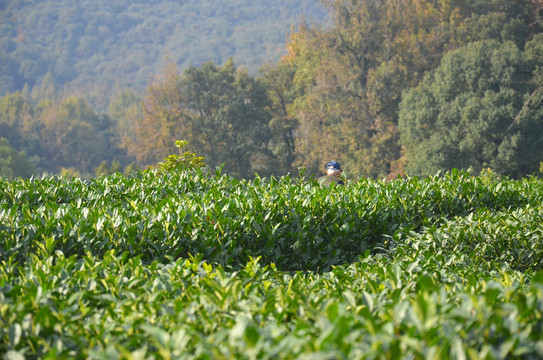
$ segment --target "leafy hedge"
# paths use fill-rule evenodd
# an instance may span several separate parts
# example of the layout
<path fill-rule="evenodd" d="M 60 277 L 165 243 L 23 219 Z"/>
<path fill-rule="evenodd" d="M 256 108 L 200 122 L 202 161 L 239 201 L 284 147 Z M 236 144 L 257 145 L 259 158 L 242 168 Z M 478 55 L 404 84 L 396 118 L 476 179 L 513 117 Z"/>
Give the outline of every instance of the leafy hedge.
<path fill-rule="evenodd" d="M 407 234 L 422 228 L 441 224 L 457 216 L 463 216 L 486 209 L 490 211 L 508 211 L 538 200 L 529 198 L 542 196 L 528 189 L 538 184 L 535 180 L 519 183 L 512 181 L 489 182 L 458 172 L 438 178 L 399 180 L 387 183 L 368 180 L 353 181 L 345 188 L 326 189 L 317 185 L 314 180 L 294 180 L 289 177 L 240 181 L 227 176 L 208 177 L 201 172 L 182 171 L 167 173 L 150 170 L 129 178 L 118 174 L 86 182 L 79 179 L 70 180 L 54 177 L 0 183 L 2 224 L 1 231 L 0 260 L 13 256 L 23 262 L 30 253 L 49 255 L 58 250 L 69 256 L 74 254 L 100 257 L 111 249 L 118 255 L 128 252 L 146 262 L 157 260 L 164 262 L 201 253 L 207 261 L 236 267 L 247 262 L 250 257 L 261 256 L 264 263 L 273 263 L 282 270 L 328 270 L 330 266 L 354 261 L 359 255 L 380 245 L 397 232 Z"/>
<path fill-rule="evenodd" d="M 0 352 L 32 358 L 125 359 L 231 359 L 316 358 L 337 359 L 424 359 L 433 358 L 506 359 L 510 358 L 535 359 L 543 356 L 543 272 L 531 275 L 501 270 L 481 271 L 447 252 L 435 253 L 421 246 L 401 249 L 394 259 L 368 256 L 356 263 L 321 274 L 306 272 L 285 274 L 272 265 L 264 266 L 255 258 L 236 272 L 229 272 L 196 259 L 178 260 L 168 264 L 157 263 L 143 264 L 140 257 L 116 256 L 107 251 L 102 258 L 52 256 L 41 259 L 35 256 L 16 272 L 13 264 L 3 262 L 0 266 L 0 319 Z"/>
<path fill-rule="evenodd" d="M 415 178 L 384 182 L 359 179 L 344 187 L 322 188 L 312 179 L 263 179 L 240 181 L 217 174 L 213 177 L 187 171 L 170 173 L 142 172 L 133 177 L 114 175 L 89 181 L 50 178 L 1 182 L 0 237 L 0 351 L 6 358 L 149 359 L 191 358 L 204 359 L 340 358 L 357 359 L 463 359 L 534 359 L 543 357 L 543 236 L 542 181 L 534 178 L 517 181 L 471 176 L 460 171 L 424 179 Z"/>

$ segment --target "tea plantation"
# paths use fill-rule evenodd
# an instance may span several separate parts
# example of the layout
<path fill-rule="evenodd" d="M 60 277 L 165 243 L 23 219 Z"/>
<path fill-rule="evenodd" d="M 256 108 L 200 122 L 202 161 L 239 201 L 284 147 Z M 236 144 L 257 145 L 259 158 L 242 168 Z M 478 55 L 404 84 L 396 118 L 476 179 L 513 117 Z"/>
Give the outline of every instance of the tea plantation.
<path fill-rule="evenodd" d="M 498 179 L 490 173 L 477 178 L 459 170 L 433 177 L 400 179 L 389 182 L 360 179 L 342 187 L 322 188 L 312 179 L 272 178 L 241 181 L 217 173 L 212 176 L 198 171 L 145 171 L 132 176 L 112 175 L 91 180 L 52 178 L 8 181 L 0 178 L 0 354 L 6 359 L 537 359 L 543 358 L 543 180 L 528 178 L 521 180 Z"/>

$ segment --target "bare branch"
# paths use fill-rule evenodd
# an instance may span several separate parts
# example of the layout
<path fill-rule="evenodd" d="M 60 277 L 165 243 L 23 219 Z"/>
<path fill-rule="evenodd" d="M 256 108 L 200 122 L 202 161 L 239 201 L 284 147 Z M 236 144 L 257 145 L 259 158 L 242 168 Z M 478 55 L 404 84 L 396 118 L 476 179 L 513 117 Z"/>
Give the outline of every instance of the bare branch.
<path fill-rule="evenodd" d="M 541 84 L 534 90 L 530 96 L 525 102 L 523 105 L 522 109 L 520 110 L 511 124 L 506 130 L 506 132 L 510 130 L 520 117 L 521 115 L 528 106 L 535 95 L 543 89 L 543 84 Z M 542 99 L 540 99 L 538 103 L 543 99 L 543 96 Z"/>

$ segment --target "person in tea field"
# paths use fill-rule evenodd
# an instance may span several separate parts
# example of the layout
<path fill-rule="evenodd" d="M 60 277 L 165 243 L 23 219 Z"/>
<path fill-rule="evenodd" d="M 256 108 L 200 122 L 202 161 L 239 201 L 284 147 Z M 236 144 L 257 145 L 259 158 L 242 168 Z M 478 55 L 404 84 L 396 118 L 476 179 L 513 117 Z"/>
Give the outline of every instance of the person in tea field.
<path fill-rule="evenodd" d="M 336 161 L 332 161 L 326 164 L 326 168 L 327 174 L 318 178 L 318 182 L 322 185 L 329 187 L 331 183 L 335 183 L 337 185 L 346 185 L 341 177 L 342 171 L 340 164 Z"/>

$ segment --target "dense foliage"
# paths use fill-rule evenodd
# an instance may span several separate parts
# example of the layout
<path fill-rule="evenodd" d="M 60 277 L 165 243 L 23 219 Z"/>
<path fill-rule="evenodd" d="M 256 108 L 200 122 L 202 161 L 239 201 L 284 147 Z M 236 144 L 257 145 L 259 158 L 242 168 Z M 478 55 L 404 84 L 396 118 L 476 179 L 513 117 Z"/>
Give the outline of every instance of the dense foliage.
<path fill-rule="evenodd" d="M 534 54 L 531 49 L 543 49 L 543 38 L 540 34 L 527 44 L 527 51 L 522 53 L 513 42 L 499 42 L 492 40 L 473 43 L 445 55 L 439 67 L 422 81 L 420 85 L 405 95 L 400 106 L 399 124 L 402 141 L 409 162 L 405 171 L 427 176 L 439 169 L 450 167 L 465 168 L 471 167 L 476 173 L 487 167 L 519 177 L 525 174 L 535 173 L 539 168 L 539 162 L 543 157 L 543 136 L 542 109 L 531 101 L 530 96 L 536 92 L 541 83 L 537 69 L 540 65 L 540 50 Z"/>
<path fill-rule="evenodd" d="M 294 70 L 291 87 L 302 90 L 293 97 L 287 97 L 288 116 L 299 120 L 298 135 L 295 142 L 297 155 L 296 162 L 313 171 L 320 169 L 325 159 L 336 159 L 354 174 L 376 178 L 393 177 L 404 170 L 405 163 L 411 161 L 408 152 L 403 157 L 398 128 L 399 105 L 404 91 L 416 86 L 426 74 L 439 66 L 442 57 L 450 51 L 476 41 L 494 40 L 500 43 L 513 42 L 521 49 L 533 36 L 541 31 L 538 21 L 538 4 L 528 0 L 463 1 L 449 0 L 422 0 L 400 1 L 395 0 L 357 1 L 336 0 L 326 2 L 331 10 L 332 27 L 303 27 L 293 35 L 288 45 L 289 51 L 288 62 Z M 430 173 L 455 168 L 455 164 L 446 163 L 429 169 Z M 472 73 L 476 78 L 490 69 L 477 67 L 485 65 L 474 63 Z M 445 132 L 434 126 L 428 136 L 445 137 Z M 505 174 L 515 175 L 505 168 L 492 169 Z M 443 86 L 454 86 L 453 75 Z M 519 108 L 519 104 L 510 102 L 504 105 Z M 533 102 L 537 104 L 541 97 L 539 92 Z M 435 112 L 430 121 L 435 121 L 439 114 Z M 525 89 L 516 96 L 522 99 Z M 516 114 L 511 114 L 511 123 Z M 455 156 L 447 152 L 444 156 Z M 414 170 L 410 175 L 418 174 Z"/>
<path fill-rule="evenodd" d="M 389 182 L 368 180 L 352 181 L 346 187 L 322 188 L 312 179 L 272 179 L 238 180 L 217 173 L 211 178 L 198 171 L 147 171 L 128 178 L 117 174 L 88 181 L 51 177 L 1 182 L 0 205 L 0 351 L 13 358 L 163 359 L 174 357 L 208 359 L 239 358 L 347 358 L 351 359 L 402 358 L 535 358 L 543 356 L 541 337 L 543 330 L 543 209 L 543 184 L 540 179 L 498 180 L 491 172 L 480 178 L 456 171 L 438 177 L 401 179 Z"/>
<path fill-rule="evenodd" d="M 165 57 L 177 62 L 181 68 L 209 61 L 222 63 L 232 56 L 236 62 L 254 72 L 266 61 L 276 61 L 283 53 L 286 37 L 292 27 L 305 18 L 323 22 L 326 14 L 318 0 L 285 1 L 226 1 L 194 0 L 181 2 L 168 0 L 138 1 L 126 0 L 113 2 L 105 0 L 69 1 L 41 1 L 36 3 L 20 0 L 0 1 L 0 95 L 21 90 L 26 82 L 31 90 L 35 85 L 39 85 L 46 74 L 51 74 L 59 89 L 67 88 L 71 91 L 84 90 L 87 96 L 92 96 L 96 106 L 104 106 L 105 98 L 115 86 L 122 86 L 144 91 L 149 80 L 158 72 Z"/>
<path fill-rule="evenodd" d="M 60 174 L 64 170 L 87 177 L 95 176 L 95 170 L 104 161 L 108 163 L 116 161 L 127 167 L 131 160 L 119 146 L 120 138 L 118 127 L 108 115 L 98 113 L 80 98 L 70 97 L 61 101 L 49 100 L 42 101 L 37 107 L 32 105 L 18 92 L 0 98 L 0 147 L 4 156 L 1 162 L 5 168 L 0 167 L 0 175 L 9 178 L 20 177 L 27 178 L 36 173 Z"/>
<path fill-rule="evenodd" d="M 268 130 L 269 113 L 266 109 L 269 103 L 266 90 L 261 81 L 251 77 L 247 72 L 236 68 L 230 58 L 222 67 L 207 62 L 199 68 L 191 66 L 183 71 L 183 76 L 179 75 L 175 66 L 171 67 L 157 83 L 152 85 L 142 104 L 143 116 L 135 122 L 134 136 L 125 141 L 129 154 L 133 154 L 140 163 L 149 164 L 155 163 L 157 158 L 169 155 L 173 144 L 172 139 L 184 139 L 197 154 L 205 154 L 207 164 L 213 169 L 224 164 L 229 174 L 241 178 L 251 177 L 256 169 L 266 173 L 266 164 L 257 164 L 260 157 L 270 158 L 266 147 L 269 137 Z"/>

